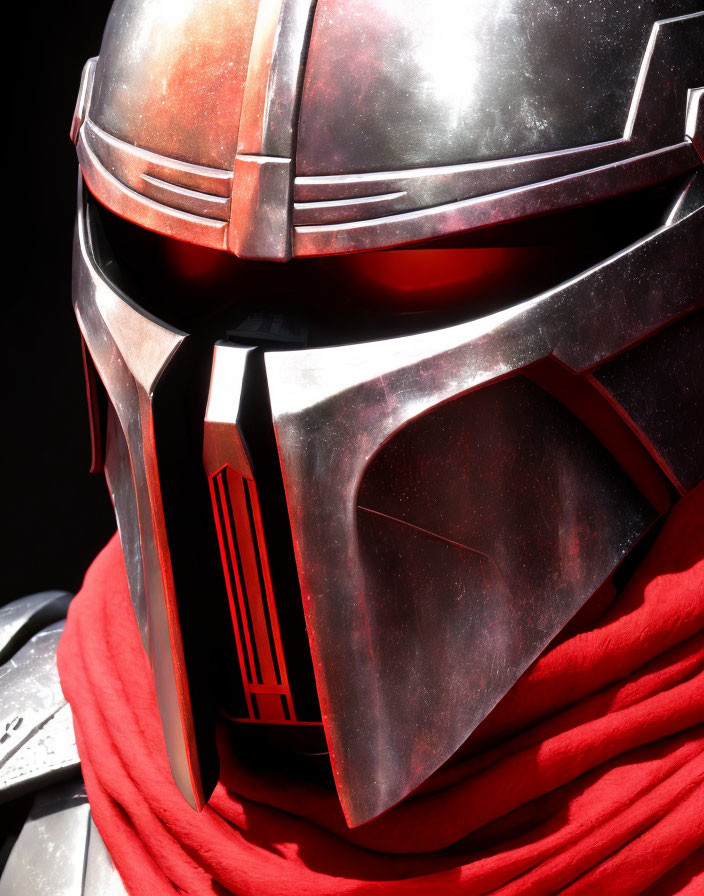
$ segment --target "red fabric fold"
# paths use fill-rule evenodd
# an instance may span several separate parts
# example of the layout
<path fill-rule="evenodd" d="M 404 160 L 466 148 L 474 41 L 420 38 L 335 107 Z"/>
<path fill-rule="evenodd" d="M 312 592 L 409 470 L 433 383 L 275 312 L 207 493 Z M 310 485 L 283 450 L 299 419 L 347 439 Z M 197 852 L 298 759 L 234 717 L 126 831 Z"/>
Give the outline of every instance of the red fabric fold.
<path fill-rule="evenodd" d="M 553 645 L 526 673 L 471 739 L 465 758 L 439 771 L 419 792 L 374 822 L 353 830 L 347 829 L 335 794 L 319 785 L 290 780 L 275 769 L 255 775 L 228 753 L 223 734 L 221 782 L 201 815 L 189 808 L 171 781 L 151 676 L 131 609 L 120 547 L 114 538 L 92 565 L 72 606 L 58 651 L 63 689 L 72 707 L 83 772 L 94 819 L 132 896 L 176 893 L 251 896 L 336 896 L 340 894 L 549 894 L 698 894 L 704 892 L 704 489 L 677 505 L 650 553 L 622 594 L 588 627 Z"/>

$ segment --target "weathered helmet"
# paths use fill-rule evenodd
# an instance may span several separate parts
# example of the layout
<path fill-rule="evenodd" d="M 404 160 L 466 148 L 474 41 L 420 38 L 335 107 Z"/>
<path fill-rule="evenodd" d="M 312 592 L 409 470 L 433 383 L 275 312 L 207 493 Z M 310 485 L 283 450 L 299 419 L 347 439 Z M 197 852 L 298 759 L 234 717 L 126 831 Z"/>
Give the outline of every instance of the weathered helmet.
<path fill-rule="evenodd" d="M 190 804 L 201 807 L 216 779 L 215 719 L 231 719 L 234 750 L 265 742 L 308 754 L 327 749 L 348 823 L 362 824 L 402 799 L 455 754 L 514 682 L 596 591 L 613 587 L 617 568 L 677 499 L 704 478 L 704 52 L 702 0 L 555 2 L 551 0 L 116 0 L 99 56 L 86 64 L 73 126 L 82 176 L 74 258 L 74 303 L 85 344 L 96 469 L 105 469 L 116 510 L 136 617 L 151 661 L 173 775 Z"/>

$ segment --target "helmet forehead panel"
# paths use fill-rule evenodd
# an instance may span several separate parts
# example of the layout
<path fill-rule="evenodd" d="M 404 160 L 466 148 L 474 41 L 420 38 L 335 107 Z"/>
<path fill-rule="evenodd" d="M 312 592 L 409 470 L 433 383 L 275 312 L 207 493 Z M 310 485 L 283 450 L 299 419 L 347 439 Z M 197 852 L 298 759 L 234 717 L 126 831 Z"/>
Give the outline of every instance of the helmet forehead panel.
<path fill-rule="evenodd" d="M 120 140 L 174 160 L 225 170 L 233 168 L 237 145 L 238 125 L 247 75 L 248 62 L 258 5 L 256 1 L 209 0 L 197 3 L 169 0 L 128 0 L 114 4 L 108 20 L 95 75 L 95 83 L 91 105 L 91 118 L 102 130 Z"/>
<path fill-rule="evenodd" d="M 512 158 L 622 139 L 641 66 L 655 20 L 699 10 L 698 3 L 659 2 L 639 5 L 625 0 L 588 4 L 567 2 L 515 0 L 509 2 L 449 0 L 441 5 L 442 13 L 424 0 L 318 0 L 303 92 L 296 170 L 299 175 L 345 174 L 423 168 Z"/>
<path fill-rule="evenodd" d="M 439 9 L 420 1 L 360 0 L 350 3 L 275 0 L 269 2 L 149 3 L 117 0 L 97 64 L 86 71 L 86 87 L 74 130 L 84 175 L 91 191 L 112 210 L 148 228 L 246 257 L 280 259 L 387 247 L 480 227 L 616 195 L 687 171 L 701 162 L 687 124 L 693 120 L 693 92 L 704 80 L 701 46 L 704 18 L 697 0 L 661 0 L 647 5 L 601 2 L 578 6 L 523 0 L 501 3 L 448 3 Z"/>

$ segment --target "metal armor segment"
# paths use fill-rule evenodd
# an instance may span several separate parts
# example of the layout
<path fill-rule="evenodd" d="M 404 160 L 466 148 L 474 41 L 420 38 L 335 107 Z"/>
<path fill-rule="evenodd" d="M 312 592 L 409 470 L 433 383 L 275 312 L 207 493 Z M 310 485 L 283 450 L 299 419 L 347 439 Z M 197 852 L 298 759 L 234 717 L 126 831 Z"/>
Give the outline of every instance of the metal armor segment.
<path fill-rule="evenodd" d="M 440 8 L 421 0 L 319 0 L 314 24 L 302 98 L 297 164 L 298 175 L 347 174 L 496 160 L 613 141 L 622 138 L 656 21 L 702 11 L 701 0 L 659 0 L 638 6 L 626 0 L 600 0 L 578 8 L 551 0 L 511 0 L 498 4 L 492 0 L 446 0 Z"/>
<path fill-rule="evenodd" d="M 692 87 L 704 80 L 704 12 L 655 22 L 640 67 L 627 117 L 624 113 L 621 136 L 606 142 L 515 157 L 497 152 L 495 160 L 369 173 L 352 173 L 300 176 L 296 178 L 294 252 L 300 256 L 378 248 L 489 225 L 637 189 L 699 165 L 700 158 L 691 139 Z M 460 130 L 461 139 L 467 139 L 467 132 Z M 305 98 L 301 110 L 305 120 Z"/>
<path fill-rule="evenodd" d="M 373 674 L 352 675 L 345 659 L 325 679 L 330 691 L 343 692 L 357 711 L 340 720 L 346 747 L 336 763 L 343 767 L 359 763 L 363 751 L 365 765 L 381 783 L 376 808 L 399 795 L 399 787 L 420 784 L 429 765 L 436 762 L 440 737 L 449 748 L 459 746 L 588 597 L 595 592 L 657 515 L 598 441 L 552 397 L 521 377 L 514 377 L 445 404 L 415 420 L 388 440 L 366 468 L 358 493 L 357 534 L 365 610 L 363 616 L 352 607 L 340 608 L 337 621 L 345 625 L 319 633 L 339 656 L 345 653 L 343 631 L 368 650 L 367 667 Z M 371 731 L 366 728 L 369 715 L 376 717 Z"/>
<path fill-rule="evenodd" d="M 661 465 L 669 471 L 671 478 L 683 493 L 694 488 L 704 479 L 704 312 L 699 311 L 604 365 L 593 375 L 627 414 L 633 426 L 637 428 L 659 456 Z"/>
<path fill-rule="evenodd" d="M 299 91 L 311 18 L 316 0 L 265 0 L 260 4 L 253 38 L 239 127 L 237 155 L 234 166 L 232 212 L 229 234 L 229 249 L 241 257 L 287 259 L 291 254 L 291 192 Z"/>
<path fill-rule="evenodd" d="M 20 598 L 0 608 L 0 664 L 6 662 L 10 657 L 30 636 L 46 626 L 65 617 L 72 597 L 69 593 L 62 591 L 46 591 Z"/>
<path fill-rule="evenodd" d="M 450 139 L 473 143 L 455 164 L 429 168 L 425 159 L 415 168 L 402 169 L 410 162 L 395 160 L 392 170 L 367 172 L 349 159 L 349 167 L 314 174 L 304 167 L 305 141 L 300 137 L 295 197 L 294 254 L 309 255 L 383 247 L 495 223 L 635 189 L 699 164 L 689 139 L 685 141 L 688 90 L 704 79 L 704 14 L 700 12 L 655 23 L 643 55 L 628 111 L 623 108 L 620 131 L 604 142 L 565 144 L 565 148 L 550 148 L 551 127 L 536 128 L 529 106 L 523 105 L 516 115 L 515 102 L 507 107 L 513 124 L 541 142 L 532 155 L 513 155 L 522 145 L 509 125 L 499 132 L 504 144 L 485 159 L 477 142 L 486 138 L 487 128 L 452 127 Z M 471 97 L 469 114 L 491 114 L 493 128 L 501 114 L 492 103 L 482 106 L 481 97 Z M 405 83 L 374 78 L 373 90 L 401 90 L 416 103 L 419 94 L 406 92 Z M 338 121 L 334 114 L 315 119 L 320 110 L 314 109 L 315 129 L 328 137 Z M 413 153 L 415 128 L 425 126 L 427 109 L 419 109 L 417 118 L 411 118 L 407 145 Z M 366 148 L 377 156 L 387 144 L 396 140 L 396 129 L 389 130 Z M 343 151 L 364 154 L 368 132 L 362 131 L 363 137 L 343 143 Z M 315 66 L 321 57 L 314 32 L 307 78 L 314 79 Z M 493 68 L 503 88 L 519 84 L 519 76 L 507 78 L 505 68 Z M 334 160 L 336 150 L 318 136 L 310 143 Z M 542 78 L 536 83 L 558 91 L 565 87 L 565 82 Z M 483 68 L 478 91 L 491 91 L 492 78 Z M 594 31 L 581 49 L 595 39 L 594 58 L 609 45 L 600 43 Z M 453 119 L 451 108 L 446 108 L 439 127 L 441 135 Z M 314 99 L 326 96 L 324 84 L 311 88 Z M 301 133 L 308 113 L 305 93 L 302 104 Z M 364 117 L 369 108 L 359 102 L 351 107 Z M 456 96 L 447 89 L 439 98 L 447 104 Z M 564 47 L 553 58 L 566 66 Z M 373 57 L 376 50 L 372 42 L 361 51 Z M 564 113 L 564 97 L 561 93 L 555 107 Z M 397 106 L 386 96 L 384 108 Z M 481 48 L 486 48 L 486 34 L 482 32 Z M 471 18 L 471 26 L 479 28 L 478 19 Z M 459 57 L 462 66 L 471 55 Z M 355 117 L 346 115 L 344 127 Z M 447 26 L 436 16 L 440 29 Z M 569 124 L 582 120 L 577 115 Z"/>
<path fill-rule="evenodd" d="M 704 163 L 704 86 L 695 90 L 690 91 L 687 120 L 687 127 L 686 132 L 687 136 L 692 142 L 698 154 Z"/>
<path fill-rule="evenodd" d="M 38 633 L 7 663 L 2 668 L 2 709 L 3 715 L 0 731 L 0 769 L 22 747 L 26 740 L 34 735 L 66 702 L 61 691 L 56 668 L 56 647 L 64 625 L 61 620 Z"/>
<path fill-rule="evenodd" d="M 221 249 L 225 248 L 227 224 L 223 221 L 193 213 L 193 196 L 187 202 L 183 201 L 187 188 L 182 185 L 182 171 L 169 160 L 159 157 L 147 159 L 144 152 L 131 147 L 120 147 L 118 142 L 87 121 L 80 132 L 77 144 L 77 154 L 86 184 L 92 193 L 105 205 L 116 213 L 147 228 L 204 246 Z M 165 191 L 172 196 L 167 205 L 148 196 L 154 177 L 150 172 L 155 169 L 160 172 L 159 185 L 163 200 Z M 218 198 L 201 194 L 197 199 L 202 210 L 204 202 Z M 116 161 L 110 161 L 111 156 L 117 156 Z M 104 164 L 101 155 L 107 159 Z"/>
<path fill-rule="evenodd" d="M 92 57 L 87 60 L 82 71 L 80 86 L 70 130 L 70 137 L 72 142 L 76 143 L 81 127 L 86 119 L 92 96 L 92 91 L 94 83 L 95 73 L 98 57 Z"/>
<path fill-rule="evenodd" d="M 52 782 L 59 781 L 79 771 L 80 763 L 73 725 L 73 718 L 69 704 L 64 703 L 41 727 L 37 728 L 15 753 L 4 762 L 0 771 L 0 803 L 14 799 L 28 792 L 32 792 Z M 28 686 L 34 682 L 28 681 Z"/>
<path fill-rule="evenodd" d="M 687 89 L 700 81 L 704 72 L 698 45 L 702 40 L 704 21 L 701 13 L 656 23 L 643 56 L 628 115 L 623 111 L 618 134 L 613 139 L 589 144 L 570 143 L 563 149 L 547 151 L 542 144 L 534 154 L 517 155 L 518 144 L 507 143 L 511 150 L 484 161 L 476 161 L 471 150 L 459 163 L 430 167 L 426 160 L 417 167 L 399 166 L 388 171 L 359 172 L 355 164 L 339 173 L 309 174 L 299 164 L 296 182 L 296 224 L 335 223 L 364 219 L 364 203 L 379 198 L 376 194 L 396 190 L 400 195 L 387 196 L 376 210 L 378 214 L 389 214 L 497 192 L 596 168 L 680 143 L 684 135 L 682 124 L 687 107 Z M 482 139 L 476 133 L 457 131 L 461 139 Z M 532 132 L 537 139 L 547 140 L 546 132 Z M 345 205 L 353 196 L 358 200 L 351 208 Z M 302 112 L 305 120 L 305 97 Z M 325 122 L 317 123 L 324 130 Z"/>
<path fill-rule="evenodd" d="M 109 404 L 105 431 L 106 447 L 104 470 L 115 514 L 126 570 L 130 595 L 141 639 L 146 651 L 150 651 L 149 618 L 140 535 L 139 510 L 129 450 L 124 432 L 113 406 Z"/>
<path fill-rule="evenodd" d="M 205 420 L 204 441 L 204 466 L 209 479 L 214 514 L 248 716 L 244 720 L 271 723 L 295 722 L 296 718 L 289 686 L 271 578 L 257 490 L 242 437 L 237 425 L 245 366 L 250 349 L 218 343 L 214 350 L 210 391 Z"/>
<path fill-rule="evenodd" d="M 79 762 L 73 729 L 71 712 L 62 693 L 56 662 L 56 648 L 64 626 L 63 618 L 38 632 L 0 668 L 0 691 L 2 698 L 0 721 L 0 803 L 10 800 L 51 780 L 58 779 L 78 768 Z M 15 603 L 22 604 L 26 598 Z"/>
<path fill-rule="evenodd" d="M 228 248 L 242 257 L 289 258 L 292 164 L 299 92 L 313 3 L 299 0 L 267 0 L 260 2 L 186 4 L 177 16 L 165 2 L 139 3 L 128 0 L 114 5 L 97 66 L 86 70 L 72 130 L 89 188 L 111 209 L 149 228 L 215 248 Z M 183 180 L 199 176 L 206 186 L 194 189 Z M 207 68 L 192 71 L 207 54 Z M 188 119 L 188 126 L 174 126 L 180 116 Z M 231 221 L 228 235 L 218 221 Z M 223 196 L 219 184 L 227 183 L 231 189 Z"/>
<path fill-rule="evenodd" d="M 480 721 L 472 701 L 458 707 L 454 694 L 474 692 L 483 671 L 466 658 L 483 655 L 470 649 L 472 617 L 457 618 L 467 637 L 461 658 L 451 651 L 441 626 L 438 641 L 415 638 L 413 651 L 382 624 L 389 611 L 370 587 L 370 560 L 360 552 L 363 538 L 368 546 L 384 527 L 390 540 L 399 524 L 362 514 L 366 534 L 360 535 L 359 493 L 372 457 L 406 424 L 439 405 L 551 356 L 577 373 L 594 367 L 700 304 L 704 259 L 699 249 L 704 231 L 704 208 L 700 205 L 574 279 L 536 298 L 473 322 L 416 336 L 334 348 L 266 354 L 267 378 L 319 695 L 338 789 L 348 822 L 360 825 L 400 800 L 452 755 Z M 596 529 L 623 534 L 611 555 L 597 542 L 573 557 L 582 572 L 556 612 L 565 621 L 591 593 L 590 586 L 604 580 L 647 525 L 642 509 L 625 500 L 622 512 L 607 501 L 616 518 L 598 521 Z M 486 714 L 556 632 L 557 615 L 537 622 L 529 643 L 511 643 L 512 667 L 485 679 L 495 683 L 481 698 L 480 714 Z M 550 476 L 565 475 L 563 492 L 557 491 L 555 512 L 574 534 L 589 528 L 589 513 L 577 522 L 570 517 L 570 503 L 581 490 L 575 481 L 576 469 L 557 463 Z M 482 547 L 469 558 L 460 539 L 447 538 L 433 549 L 460 556 L 471 581 L 499 582 L 489 559 L 481 560 Z M 423 692 L 436 709 L 433 724 L 424 730 L 423 751 L 411 748 L 425 711 L 413 694 Z M 605 495 L 607 477 L 597 461 L 589 471 L 596 494 Z M 393 679 L 403 668 L 407 701 L 401 701 Z M 414 538 L 432 539 L 439 533 L 419 523 Z M 416 582 L 422 579 L 422 559 L 416 559 L 410 577 Z M 503 628 L 504 635 L 520 640 L 520 628 Z M 425 691 L 429 669 L 433 669 L 433 692 Z M 471 479 L 473 475 L 471 467 L 457 474 Z M 690 265 L 681 266 L 682 253 L 688 254 Z M 413 598 L 403 597 L 410 612 Z M 553 445 L 553 457 L 564 457 Z"/>
<path fill-rule="evenodd" d="M 127 187 L 155 201 L 181 211 L 201 217 L 227 221 L 230 213 L 230 198 L 232 175 L 219 170 L 166 159 L 162 156 L 127 144 L 108 134 L 92 122 L 87 121 L 81 133 L 85 149 L 90 151 L 110 173 Z"/>
<path fill-rule="evenodd" d="M 9 857 L 7 866 L 0 881 L 0 896 L 82 896 L 86 845 L 90 820 L 90 811 L 83 786 L 73 783 L 43 792 L 36 800 L 32 810 Z"/>
<path fill-rule="evenodd" d="M 442 13 L 421 0 L 323 2 L 317 6 L 310 0 L 186 3 L 177 15 L 162 2 L 126 0 L 115 5 L 97 68 L 86 68 L 73 125 L 81 166 L 91 191 L 112 210 L 150 229 L 246 257 L 282 259 L 385 247 L 460 231 L 611 196 L 671 177 L 702 163 L 693 97 L 704 80 L 704 17 L 699 0 L 659 0 L 646 6 L 603 0 L 589 4 L 576 19 L 570 7 L 541 0 L 511 0 L 510 4 L 452 2 Z M 210 66 L 196 76 L 191 69 L 220 16 L 224 35 L 240 17 L 247 22 L 231 45 L 232 68 L 223 68 L 224 41 L 218 33 Z M 167 58 L 178 25 L 183 29 L 177 49 Z M 227 103 L 232 118 L 226 136 L 223 131 Z"/>
<path fill-rule="evenodd" d="M 236 153 L 238 126 L 247 76 L 249 53 L 259 6 L 257 0 L 154 0 L 118 0 L 113 5 L 106 26 L 96 70 L 89 117 L 101 128 L 118 139 L 169 158 L 215 168 L 232 170 Z"/>
<path fill-rule="evenodd" d="M 596 201 L 646 187 L 672 178 L 699 166 L 700 160 L 691 142 L 687 140 L 676 145 L 598 167 L 501 191 L 396 214 L 387 214 L 377 206 L 372 209 L 377 217 L 366 219 L 350 215 L 350 210 L 364 212 L 370 207 L 369 202 L 354 203 L 344 200 L 341 222 L 303 225 L 295 224 L 293 240 L 294 255 L 304 257 L 381 249 L 487 227 Z M 378 189 L 394 199 L 398 185 L 393 175 L 390 181 L 383 177 Z M 514 160 L 519 167 L 522 160 Z M 324 203 L 336 207 L 338 203 Z"/>
<path fill-rule="evenodd" d="M 125 445 L 107 444 L 107 471 L 114 488 L 126 489 L 124 472 L 129 471 L 135 498 L 115 501 L 117 511 L 136 513 L 136 519 L 120 522 L 121 534 L 129 530 L 128 556 L 133 573 L 129 584 L 136 587 L 133 598 L 152 665 L 169 758 L 176 783 L 191 804 L 200 808 L 203 802 L 201 775 L 196 746 L 188 678 L 185 664 L 171 561 L 165 523 L 156 450 L 152 401 L 157 381 L 185 340 L 184 334 L 166 327 L 136 309 L 105 282 L 96 265 L 86 223 L 86 211 L 80 194 L 74 249 L 74 308 L 83 337 L 114 412 L 113 441 L 118 427 Z M 140 547 L 141 576 L 134 573 L 137 543 Z M 119 466 L 122 476 L 110 476 Z"/>
<path fill-rule="evenodd" d="M 83 785 L 79 783 L 71 783 L 42 792 L 36 799 L 29 816 L 11 852 L 0 882 L 0 896 L 126 896 L 126 891 L 93 821 Z"/>

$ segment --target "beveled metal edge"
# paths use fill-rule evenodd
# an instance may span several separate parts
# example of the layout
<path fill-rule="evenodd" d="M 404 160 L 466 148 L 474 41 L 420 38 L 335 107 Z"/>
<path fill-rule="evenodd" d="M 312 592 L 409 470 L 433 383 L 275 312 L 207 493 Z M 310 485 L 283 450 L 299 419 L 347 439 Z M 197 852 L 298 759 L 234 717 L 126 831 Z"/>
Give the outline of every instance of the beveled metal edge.
<path fill-rule="evenodd" d="M 78 211 L 75 231 L 73 302 L 78 324 L 97 371 L 103 383 L 127 442 L 138 504 L 141 539 L 150 543 L 147 550 L 142 550 L 149 622 L 149 651 L 168 755 L 175 781 L 187 801 L 196 809 L 203 808 L 204 797 L 176 596 L 167 538 L 157 460 L 152 405 L 153 391 L 162 373 L 187 337 L 140 311 L 110 286 L 101 273 L 94 256 L 87 227 L 82 185 L 79 181 Z"/>
<path fill-rule="evenodd" d="M 230 171 L 203 166 L 168 158 L 154 152 L 134 146 L 109 134 L 88 118 L 85 123 L 84 134 L 94 152 L 100 155 L 102 162 L 108 161 L 112 165 L 120 164 L 125 170 L 125 184 L 132 187 L 137 178 L 149 175 L 175 186 L 201 192 L 212 198 L 229 199 L 231 188 L 232 175 Z M 114 157 L 110 156 L 111 151 L 116 152 Z"/>
<path fill-rule="evenodd" d="M 688 139 L 692 141 L 693 146 L 704 163 L 704 87 L 689 90 L 689 94 L 686 125 L 686 135 Z"/>
<path fill-rule="evenodd" d="M 79 761 L 73 729 L 71 711 L 62 693 L 56 661 L 56 649 L 64 627 L 62 618 L 38 631 L 0 667 L 0 768 L 0 804 L 65 776 L 78 767 Z"/>
<path fill-rule="evenodd" d="M 317 0 L 260 0 L 252 43 L 247 77 L 238 131 L 238 154 L 290 158 L 295 136 L 297 113 L 297 101 L 308 32 Z"/>
<path fill-rule="evenodd" d="M 87 116 L 90 105 L 98 57 L 92 57 L 87 60 L 82 71 L 78 95 L 70 129 L 70 138 L 74 144 L 77 142 L 80 130 Z"/>
<path fill-rule="evenodd" d="M 246 363 L 251 348 L 218 343 L 214 347 L 209 391 L 204 424 L 204 464 L 207 475 L 211 476 L 228 463 L 247 479 L 254 479 L 245 445 L 237 425 Z"/>
<path fill-rule="evenodd" d="M 241 258 L 285 261 L 291 257 L 290 197 L 292 162 L 287 158 L 237 155 L 234 168 L 232 210 L 228 234 L 228 249 Z"/>
<path fill-rule="evenodd" d="M 132 189 L 117 178 L 105 167 L 86 139 L 82 127 L 77 144 L 77 153 L 83 177 L 88 188 L 98 201 L 115 213 L 150 230 L 208 247 L 220 249 L 226 248 L 227 222 L 214 219 L 210 219 L 165 205 Z"/>
<path fill-rule="evenodd" d="M 402 245 L 459 232 L 481 228 L 620 195 L 676 176 L 697 167 L 701 161 L 689 140 L 677 145 L 593 169 L 500 192 L 423 209 L 361 221 L 349 221 L 339 224 L 294 226 L 294 255 L 301 257 L 363 251 Z"/>
<path fill-rule="evenodd" d="M 333 719 L 346 708 L 333 704 L 324 669 L 338 667 L 343 658 L 324 654 L 331 647 L 316 640 L 318 604 L 352 602 L 363 587 L 363 572 L 357 546 L 356 504 L 359 485 L 370 460 L 399 428 L 441 403 L 483 386 L 551 355 L 575 372 L 584 371 L 627 348 L 703 302 L 704 255 L 697 252 L 704 226 L 704 208 L 700 205 L 676 222 L 670 222 L 609 259 L 547 293 L 481 319 L 450 328 L 409 337 L 339 347 L 265 354 L 267 380 L 319 696 L 338 790 L 348 823 L 358 826 L 393 805 L 444 762 L 461 743 L 446 744 L 446 750 L 421 769 L 406 790 L 387 789 L 379 769 L 354 770 L 345 760 L 345 743 L 336 741 Z M 376 781 L 376 804 L 370 812 L 370 781 Z M 364 427 L 351 426 L 349 421 L 364 419 Z M 689 265 L 681 265 L 689 247 Z"/>
<path fill-rule="evenodd" d="M 211 217 L 226 221 L 229 215 L 232 172 L 192 164 L 166 158 L 156 153 L 136 147 L 110 135 L 88 118 L 82 127 L 80 139 L 86 143 L 105 169 L 123 185 L 158 202 L 167 199 L 162 204 L 202 217 Z"/>
<path fill-rule="evenodd" d="M 291 233 L 293 158 L 300 92 L 309 33 L 316 4 L 315 0 L 261 0 L 257 14 L 239 123 L 237 153 L 234 168 L 231 218 L 228 239 L 229 250 L 241 257 L 285 260 L 291 257 Z"/>
<path fill-rule="evenodd" d="M 702 19 L 704 11 L 690 14 L 659 20 L 653 26 L 644 55 L 636 82 L 635 88 L 624 132 L 624 140 L 631 140 L 638 130 L 643 128 L 643 113 L 644 109 L 643 96 L 647 94 L 649 89 L 648 80 L 652 70 L 651 66 L 658 50 L 664 42 L 663 37 L 663 30 L 668 30 L 668 26 L 676 26 L 681 23 Z M 697 22 L 701 28 L 702 21 Z M 649 90 L 653 90 L 652 85 Z"/>
<path fill-rule="evenodd" d="M 293 223 L 298 228 L 310 225 L 335 224 L 362 220 L 365 211 L 379 212 L 383 216 L 406 210 L 418 210 L 417 205 L 429 207 L 440 204 L 449 198 L 467 199 L 525 185 L 613 163 L 633 154 L 627 141 L 618 140 L 578 148 L 492 161 L 394 171 L 344 175 L 316 175 L 296 177 L 294 193 L 295 202 Z M 437 198 L 437 202 L 428 201 Z"/>

